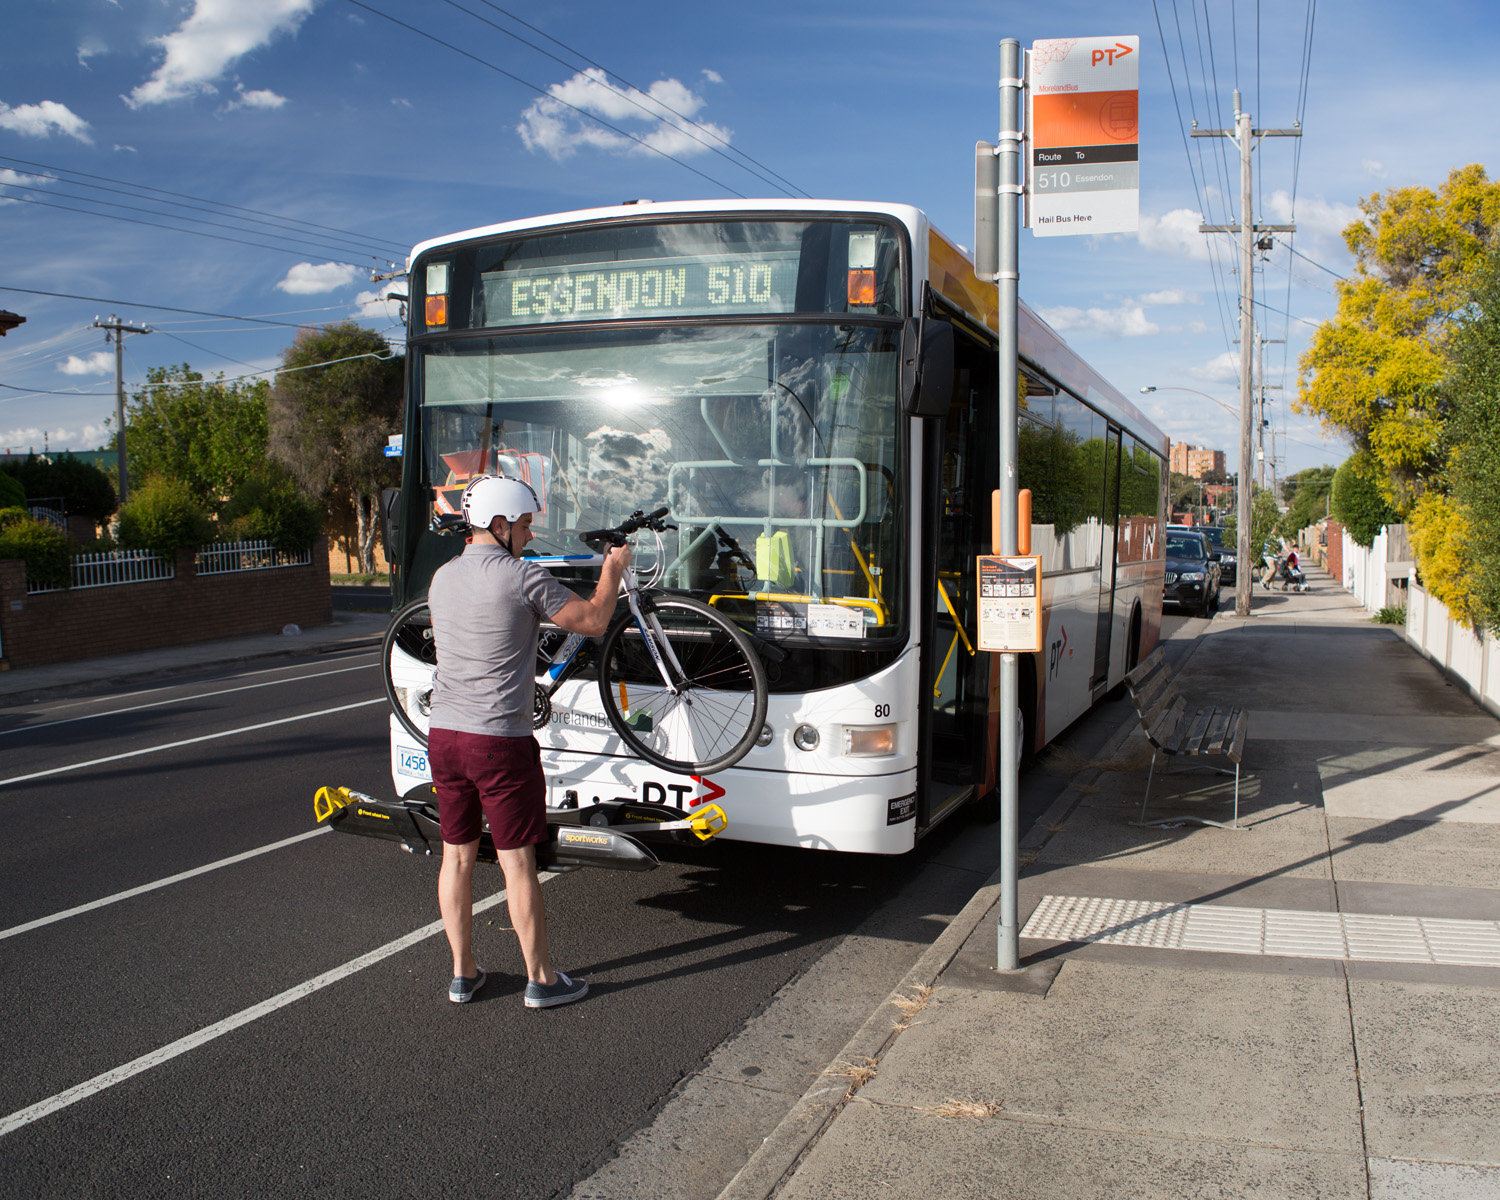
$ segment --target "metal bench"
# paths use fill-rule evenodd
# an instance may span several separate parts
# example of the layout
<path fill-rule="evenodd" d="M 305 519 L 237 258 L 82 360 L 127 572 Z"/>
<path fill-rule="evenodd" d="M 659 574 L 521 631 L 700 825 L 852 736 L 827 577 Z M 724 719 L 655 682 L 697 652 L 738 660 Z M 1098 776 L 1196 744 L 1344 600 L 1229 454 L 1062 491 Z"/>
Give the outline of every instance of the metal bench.
<path fill-rule="evenodd" d="M 1239 831 L 1238 818 L 1240 767 L 1247 729 L 1246 710 L 1215 705 L 1197 707 L 1181 695 L 1160 646 L 1126 676 L 1126 683 L 1153 753 L 1139 820 L 1132 825 L 1157 825 L 1167 822 L 1187 822 Z M 1225 757 L 1234 763 L 1234 771 L 1208 764 L 1193 764 L 1180 770 L 1209 770 L 1235 779 L 1234 816 L 1230 825 L 1189 814 L 1147 822 L 1145 818 L 1158 755 L 1191 757 Z"/>

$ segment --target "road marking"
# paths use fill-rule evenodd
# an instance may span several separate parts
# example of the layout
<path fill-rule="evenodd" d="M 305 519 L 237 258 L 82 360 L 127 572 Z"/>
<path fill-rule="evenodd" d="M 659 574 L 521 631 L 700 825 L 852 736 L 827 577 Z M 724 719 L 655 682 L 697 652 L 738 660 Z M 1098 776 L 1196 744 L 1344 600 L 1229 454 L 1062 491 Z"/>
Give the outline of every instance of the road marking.
<path fill-rule="evenodd" d="M 1275 909 L 1045 895 L 1020 935 L 1027 938 L 1255 955 L 1493 967 L 1500 967 L 1500 921 Z"/>
<path fill-rule="evenodd" d="M 360 670 L 374 669 L 379 664 L 374 662 L 353 667 L 346 667 L 314 674 L 267 681 L 203 693 L 196 693 L 159 701 L 46 722 L 35 725 L 25 725 L 6 730 L 0 730 L 0 737 L 19 732 L 33 732 L 64 724 L 131 713 L 168 705 L 186 703 L 212 697 L 283 684 L 303 681 Z"/>
<path fill-rule="evenodd" d="M 141 749 L 0 780 L 1 787 L 122 760 L 287 724 L 352 710 L 376 704 L 387 704 L 386 696 L 312 712 Z"/>
<path fill-rule="evenodd" d="M 323 989 L 443 931 L 443 922 L 438 920 L 244 1010 L 37 1103 L 0 1119 L 0 1137 L 160 1065 Z M 505 901 L 507 893 L 503 890 L 472 905 L 476 915 Z M 556 876 L 545 872 L 538 876 L 543 882 Z"/>
<path fill-rule="evenodd" d="M 5 939 L 140 895 L 225 867 L 236 864 L 332 831 L 332 826 L 323 826 L 313 830 L 149 883 L 138 886 L 85 904 L 0 931 L 0 941 Z"/>
<path fill-rule="evenodd" d="M 110 697 L 91 697 L 50 706 L 50 711 L 60 711 L 71 708 L 99 702 L 103 699 L 127 699 L 134 696 L 143 696 L 174 688 L 189 687 L 194 685 L 176 683 L 119 693 Z M 278 664 L 278 666 L 211 677 L 198 681 L 200 683 L 209 683 L 248 678 L 283 671 L 290 671 L 309 664 Z"/>

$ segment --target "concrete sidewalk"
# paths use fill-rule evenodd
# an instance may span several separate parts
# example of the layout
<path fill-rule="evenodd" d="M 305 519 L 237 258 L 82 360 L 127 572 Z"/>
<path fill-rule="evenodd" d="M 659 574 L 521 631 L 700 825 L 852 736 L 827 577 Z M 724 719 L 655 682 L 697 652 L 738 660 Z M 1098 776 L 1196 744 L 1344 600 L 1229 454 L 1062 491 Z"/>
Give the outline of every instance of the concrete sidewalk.
<path fill-rule="evenodd" d="M 0 706 L 126 682 L 171 679 L 196 670 L 260 660 L 377 647 L 390 621 L 388 612 L 335 611 L 330 625 L 301 629 L 294 634 L 270 634 L 217 640 L 51 665 L 0 671 Z"/>
<path fill-rule="evenodd" d="M 1157 776 L 1146 828 L 1129 824 L 1139 811 L 1150 750 L 1133 719 L 1095 762 L 1077 764 L 1075 781 L 1022 844 L 1022 972 L 995 972 L 996 880 L 979 893 L 723 1192 L 721 1200 L 1016 1197 L 1097 1200 L 1101 1197 L 1498 1197 L 1500 1183 L 1500 725 L 1314 568 L 1310 595 L 1257 592 L 1251 619 L 1222 614 L 1204 629 L 1178 678 L 1189 697 L 1250 708 L 1239 832 L 1170 821 L 1177 814 L 1228 819 L 1233 782 L 1200 772 Z"/>

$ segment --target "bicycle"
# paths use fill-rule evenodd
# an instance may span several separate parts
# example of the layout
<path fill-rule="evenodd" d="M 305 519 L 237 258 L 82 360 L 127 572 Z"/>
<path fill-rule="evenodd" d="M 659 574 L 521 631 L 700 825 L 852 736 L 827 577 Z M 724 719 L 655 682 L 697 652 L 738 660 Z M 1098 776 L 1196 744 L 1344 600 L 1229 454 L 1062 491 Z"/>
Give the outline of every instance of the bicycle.
<path fill-rule="evenodd" d="M 765 722 L 768 688 L 765 667 L 753 642 L 735 623 L 705 602 L 656 590 L 665 558 L 660 545 L 668 508 L 647 514 L 639 510 L 617 527 L 578 534 L 586 546 L 621 545 L 642 530 L 652 533 L 657 541 L 656 570 L 643 583 L 632 567 L 626 569 L 619 591 L 627 604 L 598 642 L 596 656 L 587 637 L 550 628 L 539 649 L 532 727 L 543 728 L 552 718 L 552 695 L 592 658 L 596 660 L 600 698 L 606 719 L 627 748 L 642 759 L 675 774 L 706 775 L 734 765 L 755 745 Z M 403 729 L 425 747 L 436 654 L 426 599 L 412 601 L 396 613 L 381 645 L 386 694 Z M 597 551 L 589 555 L 532 556 L 529 560 L 554 570 L 602 565 L 605 556 Z M 434 520 L 434 529 L 447 534 L 468 533 L 462 518 L 445 513 Z"/>

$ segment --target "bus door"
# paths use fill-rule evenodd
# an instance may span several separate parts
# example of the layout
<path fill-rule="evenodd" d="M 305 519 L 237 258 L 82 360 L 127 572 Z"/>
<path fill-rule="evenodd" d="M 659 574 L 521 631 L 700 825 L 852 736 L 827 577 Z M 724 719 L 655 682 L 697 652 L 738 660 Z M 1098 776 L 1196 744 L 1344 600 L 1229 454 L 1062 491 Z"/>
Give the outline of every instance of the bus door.
<path fill-rule="evenodd" d="M 923 739 L 918 806 L 918 828 L 929 826 L 971 796 L 984 775 L 990 657 L 977 647 L 976 554 L 989 551 L 991 494 L 997 482 L 996 353 L 957 330 L 955 340 L 955 390 L 947 417 L 924 422 L 923 487 L 924 570 L 922 614 L 922 687 Z"/>
<path fill-rule="evenodd" d="M 1109 673 L 1116 579 L 1115 570 L 1115 540 L 1117 535 L 1120 464 L 1120 429 L 1110 426 L 1107 431 L 1104 443 L 1104 493 L 1101 508 L 1100 586 L 1098 600 L 1094 665 L 1090 686 L 1094 700 L 1109 686 Z"/>

